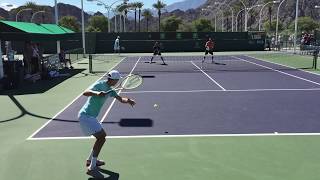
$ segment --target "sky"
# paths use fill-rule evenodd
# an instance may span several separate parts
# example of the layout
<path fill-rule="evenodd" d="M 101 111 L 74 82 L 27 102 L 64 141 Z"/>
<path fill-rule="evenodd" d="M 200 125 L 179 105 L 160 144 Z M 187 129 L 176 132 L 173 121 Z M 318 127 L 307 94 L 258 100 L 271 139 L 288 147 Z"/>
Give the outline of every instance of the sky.
<path fill-rule="evenodd" d="M 42 5 L 46 5 L 53 6 L 54 4 L 54 0 L 1 0 L 0 6 L 5 9 L 7 10 L 11 9 L 6 6 L 6 5 L 10 3 L 14 7 L 20 6 L 26 3 L 27 1 L 31 1 L 36 3 L 37 4 Z M 87 11 L 94 12 L 98 11 L 102 12 L 106 11 L 101 7 L 97 6 L 96 3 L 92 2 L 88 2 L 87 0 L 83 0 L 84 2 L 84 10 Z M 60 2 L 67 4 L 75 5 L 76 6 L 81 7 L 81 0 L 57 0 L 58 4 Z M 145 4 L 144 8 L 151 8 L 153 3 L 154 3 L 158 0 L 129 0 L 130 3 L 130 1 L 135 2 L 137 1 L 142 2 Z M 168 5 L 172 4 L 173 3 L 182 1 L 184 0 L 161 0 Z M 117 0 L 100 0 L 108 4 L 110 4 L 116 1 Z"/>

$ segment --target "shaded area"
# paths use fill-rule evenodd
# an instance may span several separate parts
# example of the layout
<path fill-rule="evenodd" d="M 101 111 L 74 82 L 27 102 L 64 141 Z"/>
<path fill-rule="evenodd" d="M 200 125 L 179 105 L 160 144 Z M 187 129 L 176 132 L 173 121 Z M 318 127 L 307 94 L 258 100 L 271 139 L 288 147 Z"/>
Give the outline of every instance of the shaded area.
<path fill-rule="evenodd" d="M 100 172 L 108 176 L 103 179 L 106 180 L 119 180 L 120 175 L 118 175 L 120 174 L 109 170 L 103 169 L 99 169 Z M 93 180 L 96 178 L 88 178 L 88 180 Z"/>
<path fill-rule="evenodd" d="M 60 74 L 68 74 L 68 76 L 62 76 L 54 78 L 43 80 L 38 81 L 34 83 L 29 82 L 25 81 L 21 82 L 21 83 L 18 88 L 9 90 L 0 91 L 0 95 L 19 95 L 34 94 L 43 93 L 51 89 L 68 79 L 86 70 L 87 69 L 74 69 L 70 70 L 62 70 L 61 69 Z"/>
<path fill-rule="evenodd" d="M 52 118 L 53 117 L 48 117 L 35 114 L 26 110 L 16 98 L 12 95 L 8 95 L 8 96 L 12 101 L 17 106 L 20 111 L 20 115 L 17 116 L 6 120 L 1 120 L 0 123 L 11 122 L 9 121 L 17 120 L 26 115 L 28 115 L 38 118 L 47 120 L 51 120 Z M 78 122 L 73 120 L 56 119 L 55 119 L 56 121 L 73 122 Z"/>

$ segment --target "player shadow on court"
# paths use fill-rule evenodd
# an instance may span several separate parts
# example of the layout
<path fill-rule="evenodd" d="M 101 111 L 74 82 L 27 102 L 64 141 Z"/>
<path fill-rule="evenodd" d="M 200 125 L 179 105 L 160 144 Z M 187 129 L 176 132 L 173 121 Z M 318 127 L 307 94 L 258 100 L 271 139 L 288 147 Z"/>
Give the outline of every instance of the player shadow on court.
<path fill-rule="evenodd" d="M 153 125 L 153 120 L 146 118 L 132 118 L 128 119 L 122 119 L 118 122 L 103 122 L 103 124 L 119 124 L 119 126 L 126 127 L 152 127 Z M 26 115 L 32 116 L 38 118 L 47 120 L 51 120 L 53 118 L 51 117 L 47 117 L 35 114 L 26 110 L 22 105 L 13 95 L 10 95 L 8 96 L 18 108 L 20 110 L 20 114 L 17 116 L 16 117 L 5 120 L 1 120 L 0 118 L 0 124 L 20 119 L 21 118 Z M 79 121 L 78 120 L 74 120 L 60 119 L 55 118 L 53 121 L 57 121 L 75 123 L 79 123 Z"/>
<path fill-rule="evenodd" d="M 106 176 L 105 176 L 104 180 L 119 180 L 120 174 L 109 170 L 103 169 L 99 169 L 99 171 L 105 175 L 108 175 Z M 96 179 L 91 177 L 89 178 L 88 179 L 88 180 L 92 180 Z"/>
<path fill-rule="evenodd" d="M 153 125 L 153 120 L 148 118 L 123 118 L 125 119 L 121 119 L 120 122 L 102 122 L 105 124 L 119 124 L 119 126 L 126 127 L 152 127 Z"/>

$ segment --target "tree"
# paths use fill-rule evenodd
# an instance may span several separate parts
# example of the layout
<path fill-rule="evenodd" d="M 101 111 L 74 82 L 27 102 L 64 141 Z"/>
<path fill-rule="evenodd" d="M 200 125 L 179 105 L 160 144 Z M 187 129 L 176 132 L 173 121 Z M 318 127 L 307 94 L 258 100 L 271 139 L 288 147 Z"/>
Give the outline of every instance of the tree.
<path fill-rule="evenodd" d="M 137 5 L 136 3 L 138 10 L 139 8 L 139 27 L 138 25 L 139 29 L 139 33 L 141 30 L 141 25 L 140 27 L 141 17 L 141 10 L 144 5 L 142 2 L 137 2 Z"/>
<path fill-rule="evenodd" d="M 191 23 L 182 23 L 181 25 L 180 23 L 178 30 L 176 31 L 183 32 L 192 32 L 196 31 L 194 25 Z"/>
<path fill-rule="evenodd" d="M 310 17 L 299 17 L 298 20 L 298 31 L 301 32 L 311 32 L 315 30 L 320 27 L 319 24 Z M 289 27 L 289 29 L 294 30 L 294 21 Z"/>
<path fill-rule="evenodd" d="M 59 25 L 70 29 L 74 31 L 75 32 L 80 32 L 80 23 L 78 22 L 76 17 L 72 16 L 63 16 L 59 21 Z"/>
<path fill-rule="evenodd" d="M 130 7 L 130 4 L 122 3 L 124 4 L 121 4 L 116 7 L 116 11 L 120 13 L 120 14 L 124 14 L 125 15 L 124 18 L 128 17 L 127 16 L 127 11 Z M 124 30 L 124 21 L 121 20 L 122 18 L 122 16 L 120 16 L 120 22 L 122 21 L 122 23 L 120 25 L 121 29 L 123 27 Z"/>
<path fill-rule="evenodd" d="M 211 25 L 211 21 L 207 19 L 197 19 L 199 20 L 195 20 L 193 23 L 194 26 L 196 31 L 199 32 L 207 32 L 214 31 L 214 27 Z"/>
<path fill-rule="evenodd" d="M 146 20 L 147 24 L 146 25 L 147 32 L 148 32 L 149 22 L 150 18 L 154 17 L 152 16 L 152 12 L 148 9 L 145 9 L 142 14 L 142 15 Z"/>
<path fill-rule="evenodd" d="M 108 21 L 106 17 L 104 16 L 92 16 L 89 20 L 88 25 L 89 23 L 88 29 L 86 29 L 90 32 L 108 32 Z"/>
<path fill-rule="evenodd" d="M 166 4 L 165 4 L 159 0 L 156 2 L 158 3 L 153 4 L 153 6 L 156 10 L 157 8 L 158 14 L 158 19 L 159 17 L 158 22 L 158 29 L 159 27 L 158 31 L 160 32 L 161 28 L 160 30 L 161 20 L 161 11 L 165 6 L 166 8 Z"/>
<path fill-rule="evenodd" d="M 135 3 L 131 3 L 129 4 L 130 8 L 134 9 L 135 15 L 135 33 L 137 30 L 137 2 L 133 2 Z"/>
<path fill-rule="evenodd" d="M 182 19 L 180 18 L 175 17 L 177 16 L 171 16 L 167 18 L 166 18 L 163 24 L 162 23 L 162 27 L 163 31 L 170 32 L 174 32 L 178 30 L 179 29 L 179 25 L 182 24 Z"/>
<path fill-rule="evenodd" d="M 35 2 L 29 1 L 30 2 L 26 2 L 24 6 L 27 8 L 30 8 L 34 10 L 39 10 L 39 7 Z"/>
<path fill-rule="evenodd" d="M 276 31 L 276 21 L 274 20 L 275 21 L 271 21 L 271 26 L 270 28 L 270 24 L 269 22 L 265 22 L 264 25 L 264 29 L 265 29 L 267 33 L 271 34 Z M 280 20 L 278 26 L 278 31 L 280 31 L 284 30 L 284 26 L 282 22 L 281 24 Z"/>

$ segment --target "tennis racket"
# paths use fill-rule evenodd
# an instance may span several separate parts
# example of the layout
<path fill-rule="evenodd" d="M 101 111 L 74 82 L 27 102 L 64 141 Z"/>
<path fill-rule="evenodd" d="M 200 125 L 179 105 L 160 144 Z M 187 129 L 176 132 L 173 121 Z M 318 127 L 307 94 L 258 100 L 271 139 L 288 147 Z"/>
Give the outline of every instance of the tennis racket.
<path fill-rule="evenodd" d="M 123 90 L 123 89 L 126 90 L 134 89 L 138 87 L 143 83 L 143 78 L 139 75 L 135 74 L 131 74 L 123 78 L 115 85 L 113 89 L 106 92 L 106 94 L 107 94 L 114 90 L 114 91 Z"/>

